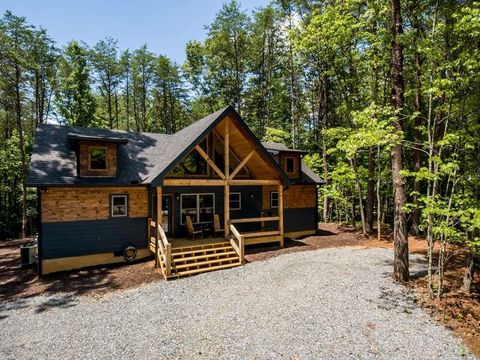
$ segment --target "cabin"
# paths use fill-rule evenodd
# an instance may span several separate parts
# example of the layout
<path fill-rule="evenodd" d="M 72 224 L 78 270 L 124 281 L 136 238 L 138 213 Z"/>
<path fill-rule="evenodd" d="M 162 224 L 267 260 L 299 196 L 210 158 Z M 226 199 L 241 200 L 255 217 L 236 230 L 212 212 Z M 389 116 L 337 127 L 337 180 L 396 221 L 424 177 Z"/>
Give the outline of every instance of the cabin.
<path fill-rule="evenodd" d="M 38 254 L 39 274 L 44 274 L 92 266 L 135 260 L 155 255 L 155 263 L 166 279 L 240 265 L 244 262 L 245 247 L 254 244 L 284 244 L 284 238 L 315 234 L 318 225 L 317 188 L 323 181 L 301 160 L 305 152 L 288 148 L 282 144 L 260 142 L 231 106 L 213 113 L 172 135 L 121 131 L 43 124 L 38 127 L 27 180 L 28 186 L 36 188 L 38 193 L 39 221 Z"/>

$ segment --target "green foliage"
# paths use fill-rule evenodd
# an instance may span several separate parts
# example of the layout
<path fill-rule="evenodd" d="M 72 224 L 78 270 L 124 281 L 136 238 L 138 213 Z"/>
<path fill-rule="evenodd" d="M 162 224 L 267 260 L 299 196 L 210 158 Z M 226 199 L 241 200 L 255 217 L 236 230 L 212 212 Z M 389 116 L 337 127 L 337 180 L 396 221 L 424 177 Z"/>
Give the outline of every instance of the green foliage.
<path fill-rule="evenodd" d="M 227 104 L 233 104 L 258 137 L 266 141 L 277 142 L 309 151 L 303 160 L 326 179 L 328 185 L 320 187 L 319 207 L 327 213 L 327 220 L 353 222 L 360 218 L 359 196 L 367 209 L 373 185 L 380 195 L 381 207 L 373 206 L 385 222 L 391 223 L 393 210 L 389 158 L 392 145 L 401 144 L 404 148 L 404 175 L 409 197 L 408 210 L 411 216 L 418 210 L 421 214 L 421 231 L 432 234 L 435 241 L 465 243 L 472 251 L 479 252 L 480 128 L 478 109 L 480 105 L 480 51 L 480 5 L 476 2 L 402 2 L 404 33 L 399 40 L 404 46 L 405 107 L 396 113 L 391 110 L 391 10 L 388 2 L 378 0 L 316 1 L 285 1 L 281 0 L 247 14 L 237 1 L 230 1 L 221 7 L 210 24 L 206 24 L 207 34 L 204 40 L 191 40 L 186 45 L 186 62 L 178 65 L 165 56 L 152 53 L 146 46 L 121 52 L 115 39 L 107 38 L 89 46 L 80 42 L 73 42 L 59 52 L 45 30 L 32 27 L 24 19 L 7 12 L 0 23 L 0 166 L 1 237 L 18 233 L 21 210 L 19 204 L 23 196 L 29 200 L 28 215 L 31 220 L 35 217 L 34 193 L 23 194 L 16 105 L 18 92 L 26 154 L 30 151 L 36 125 L 57 118 L 59 122 L 74 125 L 172 133 Z M 400 116 L 406 125 L 401 133 L 391 124 L 395 116 Z"/>
<path fill-rule="evenodd" d="M 263 137 L 262 141 L 267 142 L 280 143 L 285 145 L 288 147 L 291 143 L 291 137 L 290 133 L 289 133 L 284 130 L 267 127 L 266 130 L 265 136 Z"/>
<path fill-rule="evenodd" d="M 90 67 L 88 65 L 88 53 L 87 49 L 76 41 L 72 41 L 67 46 L 59 64 L 59 83 L 56 98 L 57 106 L 60 113 L 65 119 L 69 126 L 82 126 L 87 127 L 95 124 L 94 117 L 96 105 L 95 99 L 91 89 Z"/>

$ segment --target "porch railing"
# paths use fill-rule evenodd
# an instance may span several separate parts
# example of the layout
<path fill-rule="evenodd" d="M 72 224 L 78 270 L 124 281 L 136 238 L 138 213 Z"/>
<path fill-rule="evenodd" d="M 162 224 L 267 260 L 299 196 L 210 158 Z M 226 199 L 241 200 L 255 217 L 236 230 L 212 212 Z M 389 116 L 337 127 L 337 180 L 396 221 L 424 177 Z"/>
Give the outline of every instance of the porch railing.
<path fill-rule="evenodd" d="M 248 223 L 260 222 L 262 225 L 262 230 L 264 226 L 264 222 L 267 222 L 280 221 L 280 217 L 278 216 L 271 216 L 269 217 L 246 218 L 236 219 L 232 219 L 230 220 L 230 224 Z M 281 232 L 278 230 L 275 230 L 271 231 L 267 231 L 253 232 L 247 233 L 243 235 L 245 238 L 256 237 L 262 237 L 270 236 L 281 235 Z"/>
<path fill-rule="evenodd" d="M 244 237 L 235 227 L 233 224 L 230 224 L 230 232 L 233 236 L 230 238 L 230 242 L 232 246 L 239 256 L 240 262 L 242 265 L 244 262 L 244 254 L 245 250 Z"/>
<path fill-rule="evenodd" d="M 149 240 L 149 248 L 154 251 L 155 255 L 156 267 L 160 267 L 164 277 L 166 278 L 171 275 L 172 249 L 171 243 L 169 242 L 163 229 L 161 225 L 156 223 L 153 219 L 149 218 L 148 236 Z"/>

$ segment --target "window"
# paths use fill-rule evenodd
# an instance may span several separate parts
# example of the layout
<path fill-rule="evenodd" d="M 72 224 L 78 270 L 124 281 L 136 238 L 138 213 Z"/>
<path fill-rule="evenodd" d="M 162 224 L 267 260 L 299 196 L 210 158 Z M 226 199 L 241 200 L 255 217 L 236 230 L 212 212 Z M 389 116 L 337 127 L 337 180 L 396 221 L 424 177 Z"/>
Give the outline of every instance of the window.
<path fill-rule="evenodd" d="M 128 199 L 127 195 L 111 195 L 111 217 L 123 217 L 127 216 L 128 212 L 127 208 L 128 206 Z"/>
<path fill-rule="evenodd" d="M 270 194 L 270 208 L 278 208 L 278 192 L 274 191 L 273 190 Z"/>
<path fill-rule="evenodd" d="M 293 157 L 286 157 L 285 160 L 285 170 L 287 174 L 291 174 L 295 172 L 295 158 Z"/>
<path fill-rule="evenodd" d="M 90 170 L 106 170 L 107 168 L 106 155 L 106 148 L 104 147 L 90 147 L 89 149 L 90 161 Z"/>
<path fill-rule="evenodd" d="M 239 192 L 234 192 L 230 193 L 230 201 L 229 199 L 230 205 L 230 210 L 240 210 L 241 208 L 241 193 Z"/>
<path fill-rule="evenodd" d="M 191 217 L 193 223 L 207 223 L 213 221 L 213 217 L 215 210 L 215 201 L 214 194 L 181 194 L 181 224 L 185 224 L 185 218 L 187 215 Z"/>

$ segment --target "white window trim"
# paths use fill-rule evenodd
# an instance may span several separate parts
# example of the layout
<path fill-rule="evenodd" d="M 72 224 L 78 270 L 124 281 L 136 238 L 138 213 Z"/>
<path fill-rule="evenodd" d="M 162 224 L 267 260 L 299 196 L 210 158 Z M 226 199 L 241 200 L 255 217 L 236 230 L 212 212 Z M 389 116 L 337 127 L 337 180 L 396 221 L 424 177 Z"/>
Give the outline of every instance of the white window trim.
<path fill-rule="evenodd" d="M 278 199 L 279 201 L 278 195 L 278 191 L 271 191 L 270 194 L 270 208 L 278 208 Z M 273 203 L 273 194 L 277 194 L 277 206 L 273 206 L 272 201 Z"/>
<path fill-rule="evenodd" d="M 183 196 L 196 196 L 196 206 L 195 210 L 197 210 L 197 219 L 192 219 L 192 222 L 196 224 L 201 224 L 210 223 L 208 222 L 197 222 L 197 220 L 199 220 L 200 211 L 199 202 L 200 204 L 199 196 L 202 195 L 212 195 L 213 197 L 213 214 L 215 214 L 215 194 L 213 193 L 186 193 L 184 194 L 180 194 L 180 224 L 184 226 L 183 218 L 182 214 L 184 209 L 182 205 L 182 202 Z M 194 208 L 185 208 L 185 210 L 192 209 Z"/>
<path fill-rule="evenodd" d="M 231 210 L 241 210 L 242 208 L 242 199 L 241 192 L 232 192 L 231 191 L 230 196 L 234 194 L 237 195 L 238 195 L 238 207 L 233 207 L 230 205 L 230 211 Z M 232 204 L 231 203 L 231 199 L 232 201 L 231 197 L 229 200 L 229 204 Z"/>
<path fill-rule="evenodd" d="M 128 196 L 125 194 L 119 194 L 113 195 L 113 193 L 110 197 L 110 203 L 111 201 L 110 208 L 110 212 L 111 217 L 116 217 L 114 218 L 121 217 L 127 217 L 128 215 Z M 114 215 L 113 212 L 114 202 L 114 198 L 119 198 L 121 197 L 125 198 L 125 214 L 119 215 Z"/>

